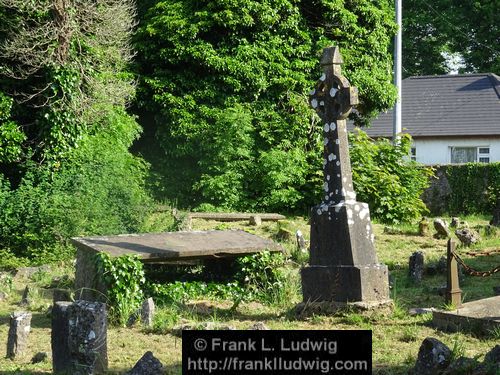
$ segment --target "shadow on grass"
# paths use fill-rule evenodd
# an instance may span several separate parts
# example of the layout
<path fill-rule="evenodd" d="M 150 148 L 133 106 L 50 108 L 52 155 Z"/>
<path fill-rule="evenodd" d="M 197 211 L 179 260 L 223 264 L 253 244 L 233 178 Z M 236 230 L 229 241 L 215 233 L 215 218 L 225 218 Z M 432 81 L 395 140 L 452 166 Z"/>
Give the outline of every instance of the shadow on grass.
<path fill-rule="evenodd" d="M 245 320 L 262 320 L 277 319 L 278 314 L 266 312 L 257 312 L 253 314 L 242 312 L 232 307 L 223 307 L 212 305 L 211 303 L 201 302 L 194 302 L 179 307 L 180 311 L 187 312 L 197 318 L 210 318 L 216 316 L 224 319 Z"/>
<path fill-rule="evenodd" d="M 411 367 L 409 366 L 400 366 L 380 365 L 375 365 L 372 370 L 372 374 L 381 375 L 400 375 L 398 374 L 404 375 L 402 374 L 407 375 L 409 372 Z"/>

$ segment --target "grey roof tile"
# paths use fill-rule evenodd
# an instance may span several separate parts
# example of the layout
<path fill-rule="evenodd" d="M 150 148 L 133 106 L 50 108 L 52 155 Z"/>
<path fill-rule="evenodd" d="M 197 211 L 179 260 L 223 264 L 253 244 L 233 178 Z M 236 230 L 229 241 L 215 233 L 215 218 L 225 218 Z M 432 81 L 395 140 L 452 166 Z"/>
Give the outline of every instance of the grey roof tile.
<path fill-rule="evenodd" d="M 411 77 L 402 81 L 402 123 L 403 131 L 415 137 L 466 136 L 500 135 L 500 77 L 491 73 L 484 74 L 452 75 Z M 382 113 L 372 121 L 371 127 L 364 129 L 372 137 L 392 137 L 393 110 L 386 113 Z"/>

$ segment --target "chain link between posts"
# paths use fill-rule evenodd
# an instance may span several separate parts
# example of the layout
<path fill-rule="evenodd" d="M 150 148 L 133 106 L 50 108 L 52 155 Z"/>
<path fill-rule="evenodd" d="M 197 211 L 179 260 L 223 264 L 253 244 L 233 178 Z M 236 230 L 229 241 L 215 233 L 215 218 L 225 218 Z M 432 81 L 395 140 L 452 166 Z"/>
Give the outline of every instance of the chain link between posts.
<path fill-rule="evenodd" d="M 451 254 L 463 268 L 464 272 L 469 275 L 472 276 L 487 277 L 492 275 L 498 272 L 500 272 L 500 265 L 499 265 L 492 269 L 488 271 L 479 271 L 467 265 L 463 260 L 455 251 L 451 251 Z M 487 253 L 489 254 L 483 253 L 485 254 L 477 253 L 472 253 L 468 254 L 473 256 L 486 255 L 490 255 L 496 253 L 500 253 L 500 250 L 497 250 L 493 251 Z"/>

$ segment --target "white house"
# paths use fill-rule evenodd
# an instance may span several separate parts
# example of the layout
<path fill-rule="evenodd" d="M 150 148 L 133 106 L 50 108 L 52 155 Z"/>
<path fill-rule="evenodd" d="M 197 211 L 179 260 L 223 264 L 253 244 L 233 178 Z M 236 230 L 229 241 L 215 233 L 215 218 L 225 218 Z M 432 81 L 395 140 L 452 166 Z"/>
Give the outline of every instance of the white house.
<path fill-rule="evenodd" d="M 402 122 L 403 132 L 409 133 L 413 137 L 412 159 L 425 164 L 440 164 L 474 162 L 500 162 L 500 77 L 491 73 L 483 74 L 428 76 L 406 78 L 402 83 Z M 364 129 L 371 138 L 392 137 L 393 116 L 392 109 L 372 121 L 371 128 Z"/>

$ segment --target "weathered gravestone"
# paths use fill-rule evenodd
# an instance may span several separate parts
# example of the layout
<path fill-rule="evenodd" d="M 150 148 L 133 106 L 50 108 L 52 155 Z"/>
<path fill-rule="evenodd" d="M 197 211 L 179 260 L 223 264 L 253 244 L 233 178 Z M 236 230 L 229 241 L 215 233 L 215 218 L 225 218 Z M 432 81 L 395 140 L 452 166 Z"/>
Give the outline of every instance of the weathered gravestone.
<path fill-rule="evenodd" d="M 450 233 L 448 227 L 448 226 L 444 220 L 437 218 L 439 219 L 435 219 L 433 223 L 435 228 L 436 232 L 434 236 L 436 238 L 446 238 L 450 237 Z"/>
<path fill-rule="evenodd" d="M 107 346 L 107 318 L 106 305 L 103 303 L 79 300 L 75 302 L 67 307 L 68 329 L 68 347 L 70 359 L 70 374 L 98 374 L 106 372 L 108 367 Z"/>
<path fill-rule="evenodd" d="M 53 373 L 66 373 L 70 372 L 71 364 L 71 358 L 69 350 L 68 339 L 69 328 L 68 325 L 68 316 L 67 309 L 73 303 L 66 301 L 57 301 L 53 304 L 51 315 L 52 319 L 51 326 L 51 339 L 52 357 Z"/>
<path fill-rule="evenodd" d="M 409 275 L 410 279 L 414 281 L 415 283 L 419 283 L 422 281 L 424 272 L 424 256 L 423 252 L 419 251 L 415 251 L 410 257 L 409 260 Z"/>
<path fill-rule="evenodd" d="M 323 202 L 313 208 L 311 214 L 310 265 L 302 269 L 302 286 L 304 305 L 319 302 L 341 307 L 352 302 L 361 307 L 372 307 L 390 304 L 387 267 L 377 261 L 368 204 L 357 202 L 352 182 L 352 174 L 348 146 L 346 120 L 354 105 L 358 104 L 357 89 L 351 86 L 345 77 L 341 75 L 342 59 L 338 47 L 325 48 L 321 60 L 323 73 L 315 89 L 311 94 L 310 103 L 322 119 L 324 140 L 324 159 L 323 163 L 324 181 L 324 197 Z"/>
<path fill-rule="evenodd" d="M 8 334 L 7 347 L 7 358 L 13 359 L 20 357 L 24 355 L 26 351 L 28 343 L 28 338 L 31 328 L 31 322 L 32 314 L 28 312 L 13 312 L 10 317 L 10 325 Z"/>
<path fill-rule="evenodd" d="M 155 305 L 153 300 L 154 299 L 150 297 L 143 302 L 141 308 L 141 323 L 146 326 L 148 327 L 152 327 L 154 322 L 155 309 Z"/>

